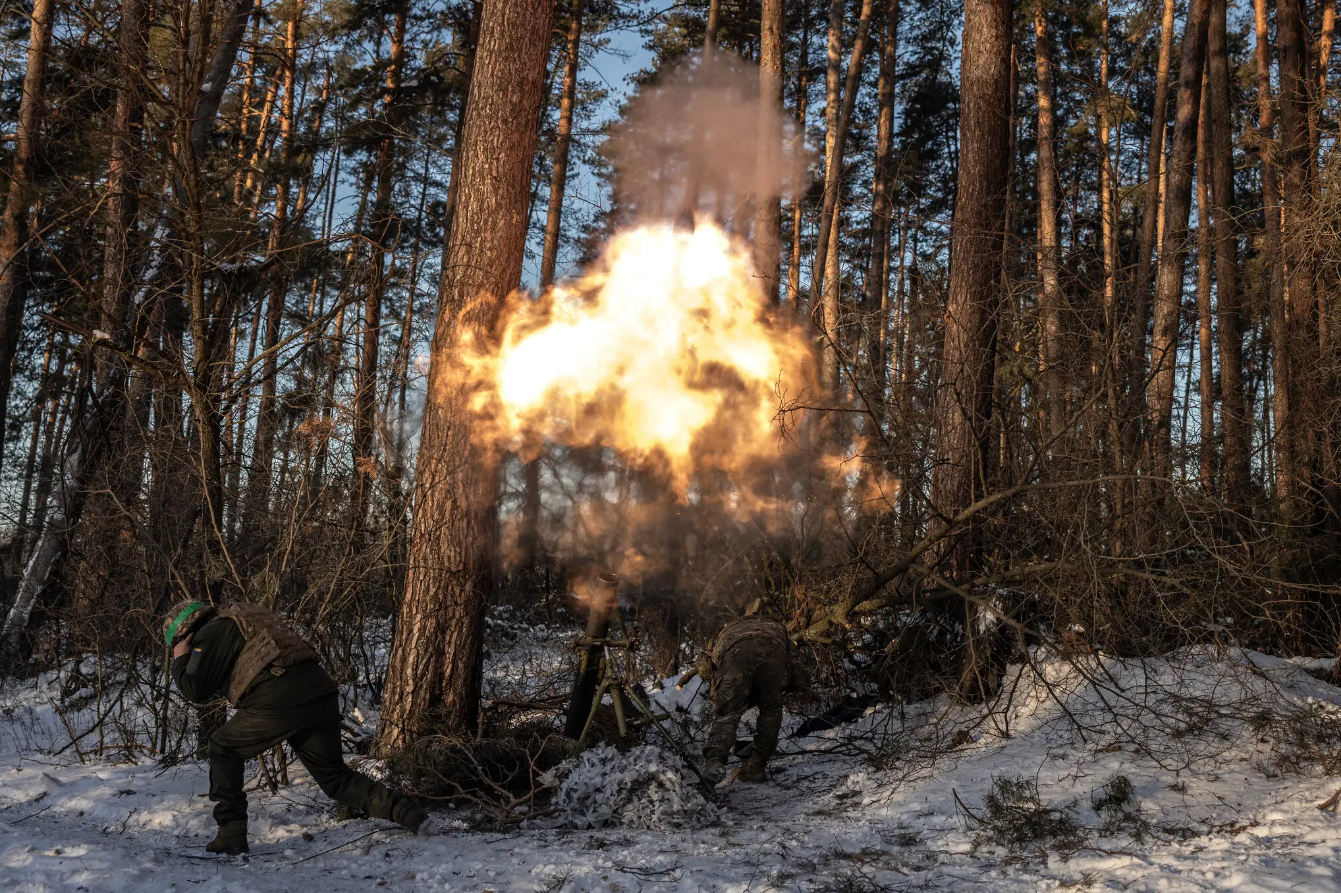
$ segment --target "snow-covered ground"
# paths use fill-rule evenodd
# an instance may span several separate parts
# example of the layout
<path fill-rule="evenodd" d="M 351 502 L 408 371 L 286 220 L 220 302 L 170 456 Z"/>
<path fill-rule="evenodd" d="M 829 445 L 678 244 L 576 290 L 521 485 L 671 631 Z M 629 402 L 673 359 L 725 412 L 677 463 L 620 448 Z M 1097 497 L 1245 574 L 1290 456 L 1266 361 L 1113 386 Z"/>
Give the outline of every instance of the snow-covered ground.
<path fill-rule="evenodd" d="M 785 743 L 768 786 L 727 785 L 719 791 L 715 821 L 674 830 L 521 828 L 503 833 L 470 831 L 448 811 L 434 820 L 440 833 L 418 838 L 373 819 L 336 823 L 331 806 L 298 766 L 292 787 L 252 794 L 252 854 L 247 860 L 206 858 L 202 848 L 213 832 L 204 764 L 131 764 L 50 754 L 69 740 L 51 708 L 51 683 L 0 692 L 0 891 L 347 891 L 386 888 L 429 891 L 801 891 L 1122 889 L 1148 891 L 1341 891 L 1341 819 L 1317 806 L 1341 786 L 1323 767 L 1341 744 L 1341 692 L 1285 662 L 1249 653 L 1189 651 L 1145 663 L 1087 662 L 1084 673 L 1061 661 L 1040 661 L 1041 674 L 1015 668 L 993 716 L 940 702 L 872 710 L 850 726 Z M 992 794 L 1003 792 L 1002 776 L 1039 795 L 1032 812 L 1025 801 L 1020 831 L 991 810 Z M 1100 808 L 1120 775 L 1130 782 L 1131 796 L 1121 807 Z M 1041 823 L 1062 837 L 1033 840 L 1027 831 Z"/>

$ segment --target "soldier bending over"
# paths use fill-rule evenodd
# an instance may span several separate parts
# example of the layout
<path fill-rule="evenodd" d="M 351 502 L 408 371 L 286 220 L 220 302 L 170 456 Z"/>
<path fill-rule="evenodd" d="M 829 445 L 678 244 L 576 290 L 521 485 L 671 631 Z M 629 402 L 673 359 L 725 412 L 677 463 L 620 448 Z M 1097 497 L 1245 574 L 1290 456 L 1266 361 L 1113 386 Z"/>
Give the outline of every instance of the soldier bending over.
<path fill-rule="evenodd" d="M 337 686 L 321 666 L 315 650 L 291 628 L 280 614 L 250 603 L 237 603 L 218 610 L 196 601 L 175 605 L 164 624 L 165 639 L 174 650 L 170 673 L 183 697 L 199 705 L 224 695 L 237 712 L 209 738 L 210 792 L 219 833 L 205 848 L 210 853 L 235 854 L 248 852 L 246 795 L 243 790 L 243 763 L 285 740 L 328 797 L 417 832 L 429 814 L 409 797 L 345 766 L 342 756 Z"/>
<path fill-rule="evenodd" d="M 701 654 L 696 664 L 702 679 L 710 680 L 714 719 L 704 751 L 705 761 L 704 777 L 715 785 L 725 777 L 726 763 L 736 739 L 737 728 L 742 715 L 749 707 L 758 707 L 759 713 L 751 754 L 735 777 L 742 782 L 761 783 L 767 782 L 766 765 L 776 749 L 782 720 L 784 691 L 794 689 L 799 670 L 787 632 L 780 618 L 766 614 L 752 613 L 729 622 L 722 628 L 710 653 Z"/>

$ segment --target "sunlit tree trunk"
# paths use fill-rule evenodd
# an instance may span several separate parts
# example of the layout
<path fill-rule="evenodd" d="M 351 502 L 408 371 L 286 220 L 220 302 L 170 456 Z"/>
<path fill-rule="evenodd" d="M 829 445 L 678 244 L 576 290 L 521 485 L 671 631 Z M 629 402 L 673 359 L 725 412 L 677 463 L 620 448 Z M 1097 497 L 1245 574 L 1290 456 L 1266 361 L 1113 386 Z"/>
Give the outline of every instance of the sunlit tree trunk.
<path fill-rule="evenodd" d="M 940 383 L 935 405 L 936 455 L 931 484 L 931 502 L 938 518 L 952 517 L 983 496 L 989 479 L 991 416 L 1001 295 L 1001 273 L 1008 180 L 1011 108 L 1010 75 L 1014 4 L 1008 0 L 966 0 L 961 73 L 960 153 L 951 236 L 951 265 L 945 318 Z M 965 697 L 976 700 L 989 695 L 993 687 L 970 637 L 960 690 Z M 953 572 L 963 578 L 972 574 L 981 556 L 977 533 L 972 529 L 957 540 L 949 557 Z"/>
<path fill-rule="evenodd" d="M 802 13 L 803 17 L 802 35 L 799 48 L 796 87 L 796 114 L 798 151 L 805 149 L 810 79 L 809 47 L 811 36 L 811 0 L 804 0 Z M 800 312 L 804 306 L 800 290 L 800 280 L 802 247 L 804 192 L 800 188 L 792 198 L 790 205 L 792 230 L 791 235 L 792 239 L 788 262 L 787 299 L 792 302 L 794 311 Z"/>
<path fill-rule="evenodd" d="M 1320 168 L 1323 160 L 1319 156 L 1322 128 L 1324 124 L 1323 116 L 1327 111 L 1328 74 L 1335 33 L 1338 0 L 1322 0 L 1321 23 L 1318 39 L 1318 50 L 1316 58 L 1316 74 L 1313 85 L 1313 93 L 1309 116 L 1310 144 L 1314 167 Z"/>
<path fill-rule="evenodd" d="M 1128 391 L 1135 405 L 1135 415 L 1139 416 L 1145 397 L 1147 332 L 1150 322 L 1150 289 L 1157 235 L 1162 239 L 1161 209 L 1165 171 L 1165 137 L 1174 29 L 1175 0 L 1164 0 L 1161 24 L 1161 40 L 1157 66 L 1151 132 L 1147 147 L 1145 198 L 1132 302 L 1128 351 Z M 1128 451 L 1135 445 L 1135 436 L 1128 437 Z M 1134 435 L 1138 427 L 1133 424 L 1130 431 Z"/>
<path fill-rule="evenodd" d="M 872 316 L 878 329 L 868 339 L 869 360 L 876 381 L 882 390 L 888 379 L 888 331 L 890 323 L 890 237 L 892 226 L 891 165 L 900 0 L 889 0 L 883 23 L 884 30 L 880 43 L 880 63 L 877 93 L 877 134 L 872 186 L 871 258 L 867 278 L 868 309 L 879 313 Z"/>
<path fill-rule="evenodd" d="M 1179 320 L 1185 252 L 1191 203 L 1192 179 L 1196 149 L 1210 0 L 1192 0 L 1184 32 L 1171 156 L 1169 160 L 1163 241 L 1160 248 L 1154 300 L 1154 335 L 1150 350 L 1150 380 L 1147 391 L 1149 473 L 1155 481 L 1154 490 L 1162 492 L 1162 482 L 1171 478 L 1171 427 L 1175 386 Z"/>
<path fill-rule="evenodd" d="M 463 137 L 456 221 L 445 253 L 418 465 L 407 581 L 388 668 L 379 731 L 379 745 L 385 751 L 405 746 L 435 727 L 458 734 L 477 726 L 482 669 L 484 610 L 492 588 L 496 462 L 495 449 L 471 438 L 470 393 L 456 374 L 456 352 L 462 336 L 489 339 L 502 298 L 519 282 L 524 254 L 531 170 L 537 136 L 535 128 L 517 128 L 516 123 L 537 121 L 542 100 L 553 10 L 552 0 L 491 0 L 485 3 Z"/>
<path fill-rule="evenodd" d="M 785 41 L 783 0 L 762 0 L 760 34 L 760 105 L 758 163 L 758 176 L 754 191 L 755 217 L 753 245 L 755 270 L 762 290 L 774 304 L 779 300 L 779 277 L 781 226 L 781 200 L 777 185 L 781 134 L 778 129 L 783 92 L 783 72 Z"/>
<path fill-rule="evenodd" d="M 1066 381 L 1062 365 L 1064 347 L 1062 329 L 1063 296 L 1059 275 L 1060 248 L 1057 221 L 1057 177 L 1054 153 L 1055 122 L 1050 43 L 1047 17 L 1043 0 L 1035 0 L 1034 19 L 1036 46 L 1037 99 L 1038 235 L 1040 373 L 1044 394 L 1043 407 L 1047 417 L 1046 430 L 1052 439 L 1061 435 L 1066 419 Z"/>
<path fill-rule="evenodd" d="M 277 395 L 280 339 L 287 297 L 288 278 L 284 272 L 284 260 L 281 256 L 288 220 L 291 181 L 287 164 L 292 154 L 294 118 L 296 114 L 295 83 L 298 29 L 302 11 L 301 3 L 290 7 L 279 65 L 278 81 L 282 92 L 280 103 L 281 172 L 276 184 L 274 214 L 267 247 L 267 256 L 274 264 L 266 304 L 262 350 L 261 390 L 246 504 L 246 525 L 259 533 L 258 524 L 268 511 L 272 485 L 274 444 L 280 416 Z"/>
<path fill-rule="evenodd" d="M 825 383 L 831 388 L 837 387 L 839 375 L 839 323 L 841 317 L 838 262 L 839 203 L 846 138 L 857 96 L 867 45 L 874 0 L 863 0 L 855 39 L 839 106 L 838 64 L 841 47 L 843 0 L 836 0 L 831 10 L 829 45 L 829 75 L 827 83 L 826 135 L 826 161 L 823 205 L 819 221 L 815 268 L 811 276 L 810 302 L 811 308 L 822 305 Z M 818 261 L 821 257 L 827 260 L 822 265 Z"/>
<path fill-rule="evenodd" d="M 1285 422 L 1289 415 L 1288 357 L 1279 178 L 1276 160 L 1279 146 L 1275 132 L 1275 110 L 1271 77 L 1271 46 L 1269 41 L 1267 0 L 1254 0 L 1255 26 L 1255 59 L 1258 107 L 1258 150 L 1264 222 L 1264 243 L 1263 262 L 1266 268 L 1270 330 L 1272 387 L 1271 391 L 1272 445 L 1274 452 L 1274 467 L 1268 469 L 1268 478 L 1274 480 L 1276 499 L 1281 501 L 1290 491 L 1290 476 L 1293 463 L 1289 429 Z"/>

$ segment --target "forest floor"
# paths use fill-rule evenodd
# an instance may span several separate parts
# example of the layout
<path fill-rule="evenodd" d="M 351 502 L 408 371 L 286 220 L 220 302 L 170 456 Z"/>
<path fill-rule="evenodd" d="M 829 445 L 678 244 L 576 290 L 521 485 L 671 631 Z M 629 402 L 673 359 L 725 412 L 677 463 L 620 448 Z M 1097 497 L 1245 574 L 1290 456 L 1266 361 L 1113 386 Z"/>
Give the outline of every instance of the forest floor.
<path fill-rule="evenodd" d="M 202 848 L 213 832 L 204 763 L 163 764 L 75 758 L 55 712 L 54 675 L 0 691 L 0 888 L 9 891 L 216 891 L 229 893 L 356 890 L 507 891 L 835 891 L 1108 889 L 1142 891 L 1334 891 L 1341 888 L 1341 818 L 1318 807 L 1341 783 L 1324 773 L 1341 744 L 1341 691 L 1307 673 L 1307 667 L 1248 652 L 1192 649 L 1155 661 L 1037 660 L 1034 672 L 1012 667 L 1006 694 L 991 712 L 932 701 L 906 708 L 876 707 L 849 725 L 800 739 L 784 737 L 800 720 L 790 715 L 769 786 L 729 783 L 720 789 L 715 820 L 673 830 L 525 828 L 489 833 L 469 829 L 448 810 L 434 816 L 435 834 L 417 837 L 373 819 L 336 823 L 332 807 L 297 764 L 291 787 L 252 793 L 250 857 L 208 858 Z"/>

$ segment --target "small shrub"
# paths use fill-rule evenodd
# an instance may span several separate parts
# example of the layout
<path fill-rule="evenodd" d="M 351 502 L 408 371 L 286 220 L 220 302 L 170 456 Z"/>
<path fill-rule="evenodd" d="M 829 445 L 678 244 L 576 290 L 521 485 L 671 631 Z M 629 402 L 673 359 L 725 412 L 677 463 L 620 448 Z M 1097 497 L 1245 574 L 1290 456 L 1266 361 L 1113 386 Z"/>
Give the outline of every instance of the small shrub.
<path fill-rule="evenodd" d="M 1118 774 L 1092 795 L 1091 804 L 1103 821 L 1099 829 L 1101 835 L 1109 837 L 1124 835 L 1139 843 L 1144 841 L 1152 826 L 1141 812 L 1132 782 L 1124 775 Z"/>
<path fill-rule="evenodd" d="M 1060 809 L 1044 805 L 1041 801 L 1036 782 L 1020 777 L 998 776 L 993 779 L 991 788 L 984 799 L 982 816 L 969 816 L 977 826 L 972 839 L 975 848 L 990 845 L 1003 848 L 1014 854 L 1044 850 L 1050 846 L 1063 853 L 1072 853 L 1084 843 L 1083 830 L 1066 809 Z"/>

